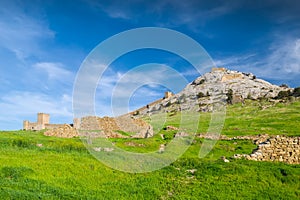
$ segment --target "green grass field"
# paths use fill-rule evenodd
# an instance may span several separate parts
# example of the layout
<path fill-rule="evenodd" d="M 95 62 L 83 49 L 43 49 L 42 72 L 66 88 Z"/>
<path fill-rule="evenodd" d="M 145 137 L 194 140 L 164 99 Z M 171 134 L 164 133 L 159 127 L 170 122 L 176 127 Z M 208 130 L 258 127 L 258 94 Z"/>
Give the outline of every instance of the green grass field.
<path fill-rule="evenodd" d="M 118 171 L 107 167 L 92 156 L 87 150 L 79 138 L 67 139 L 43 136 L 43 132 L 15 131 L 6 132 L 2 131 L 0 135 L 0 199 L 300 199 L 300 166 L 281 163 L 263 162 L 230 159 L 229 157 L 237 153 L 251 153 L 256 146 L 250 141 L 245 140 L 225 141 L 219 141 L 207 157 L 200 159 L 198 155 L 203 139 L 196 138 L 184 155 L 169 166 L 154 172 L 133 174 Z M 272 134 L 284 134 L 292 136 L 299 136 L 300 101 L 288 104 L 279 104 L 264 110 L 260 109 L 256 102 L 248 101 L 244 107 L 238 104 L 227 107 L 227 115 L 222 133 L 231 136 L 267 133 Z M 172 139 L 176 131 L 160 131 L 166 136 L 164 141 L 158 134 L 148 139 L 110 139 L 115 145 L 129 151 L 140 152 L 156 151 L 161 143 L 166 143 Z M 200 127 L 198 132 L 206 132 L 210 117 L 210 113 L 201 113 Z M 178 126 L 179 114 L 169 118 L 166 124 Z M 226 163 L 219 159 L 225 155 L 231 162 Z M 186 170 L 197 169 L 194 173 Z M 154 119 L 152 123 L 157 123 Z"/>

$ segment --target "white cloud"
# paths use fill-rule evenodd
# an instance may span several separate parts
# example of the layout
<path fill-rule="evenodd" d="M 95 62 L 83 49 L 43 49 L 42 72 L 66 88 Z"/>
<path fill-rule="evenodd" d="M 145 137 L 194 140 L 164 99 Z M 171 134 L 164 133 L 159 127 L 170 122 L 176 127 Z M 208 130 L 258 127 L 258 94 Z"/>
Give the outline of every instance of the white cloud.
<path fill-rule="evenodd" d="M 162 91 L 162 86 L 176 93 L 182 90 L 184 86 L 188 83 L 181 74 L 165 64 L 146 64 L 134 68 L 125 73 L 110 71 L 102 76 L 96 92 L 96 108 L 97 114 L 101 116 L 105 115 L 112 116 L 112 105 L 115 115 L 123 114 L 129 111 L 129 102 L 133 108 L 145 105 L 150 102 L 163 97 L 165 91 Z"/>
<path fill-rule="evenodd" d="M 292 81 L 295 85 L 295 81 L 300 75 L 300 38 L 297 38 L 289 36 L 284 37 L 280 36 L 275 39 L 268 49 L 268 53 L 265 55 L 261 55 L 254 53 L 250 53 L 243 55 L 236 55 L 222 59 L 215 60 L 216 66 L 223 66 L 231 69 L 254 73 L 256 75 L 262 78 L 267 79 L 278 81 Z"/>
<path fill-rule="evenodd" d="M 40 62 L 33 65 L 33 66 L 35 69 L 45 71 L 47 74 L 49 79 L 56 80 L 64 80 L 64 81 L 74 77 L 73 73 L 72 72 L 65 69 L 63 64 L 61 63 L 44 62 Z"/>
<path fill-rule="evenodd" d="M 299 74 L 300 72 L 300 38 L 291 38 L 293 39 L 288 38 L 288 39 L 276 41 L 271 47 L 270 50 L 272 53 L 267 59 L 266 61 L 272 68 L 284 73 L 294 73 Z"/>
<path fill-rule="evenodd" d="M 113 18 L 117 18 L 126 20 L 130 20 L 133 22 L 142 21 L 140 20 L 148 19 L 147 16 L 156 17 L 153 21 L 153 25 L 167 27 L 174 27 L 184 25 L 190 28 L 190 29 L 198 32 L 199 26 L 204 25 L 206 22 L 229 13 L 235 9 L 240 7 L 244 3 L 237 1 L 218 1 L 216 2 L 212 1 L 210 2 L 198 0 L 191 0 L 187 1 L 177 0 L 156 0 L 150 1 L 134 0 L 129 3 L 125 1 L 117 0 L 106 2 L 102 2 L 91 0 L 89 2 L 92 8 L 97 8 L 106 13 L 109 17 Z M 141 14 L 140 10 L 144 10 Z"/>
<path fill-rule="evenodd" d="M 215 59 L 214 62 L 216 66 L 220 67 L 224 66 L 225 67 L 231 66 L 230 67 L 240 66 L 244 64 L 245 63 L 251 62 L 252 60 L 256 55 L 257 54 L 252 54 L 238 55 L 231 56 L 221 59 Z"/>
<path fill-rule="evenodd" d="M 12 1 L 11 3 L 5 2 L 0 3 L 0 43 L 1 46 L 15 53 L 16 57 L 21 60 L 22 60 L 30 56 L 38 54 L 40 50 L 39 42 L 44 39 L 54 38 L 54 32 L 49 29 L 47 24 L 45 21 L 34 18 L 27 15 L 25 9 L 21 6 Z M 8 5 L 1 5 L 6 3 Z"/>

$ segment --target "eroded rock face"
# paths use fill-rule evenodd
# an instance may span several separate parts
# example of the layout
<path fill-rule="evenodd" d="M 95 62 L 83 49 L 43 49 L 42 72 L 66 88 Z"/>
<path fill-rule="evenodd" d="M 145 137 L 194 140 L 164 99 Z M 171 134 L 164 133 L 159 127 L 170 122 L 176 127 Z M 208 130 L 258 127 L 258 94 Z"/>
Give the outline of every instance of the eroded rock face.
<path fill-rule="evenodd" d="M 153 127 L 141 119 L 135 118 L 129 115 L 124 115 L 119 117 L 114 118 L 108 117 L 104 117 L 102 118 L 94 116 L 90 116 L 81 118 L 80 123 L 80 129 L 79 129 L 84 135 L 84 131 L 91 132 L 99 132 L 98 136 L 100 137 L 117 138 L 124 138 L 129 136 L 125 135 L 120 132 L 121 131 L 128 133 L 133 137 L 138 138 L 145 138 L 152 137 L 153 135 Z"/>

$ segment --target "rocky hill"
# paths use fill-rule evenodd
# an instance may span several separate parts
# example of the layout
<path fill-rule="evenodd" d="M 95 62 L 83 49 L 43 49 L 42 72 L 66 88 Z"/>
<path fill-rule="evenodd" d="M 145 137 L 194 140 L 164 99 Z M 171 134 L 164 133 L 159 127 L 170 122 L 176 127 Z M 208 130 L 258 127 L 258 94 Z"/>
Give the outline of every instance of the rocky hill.
<path fill-rule="evenodd" d="M 217 102 L 229 102 L 231 103 L 242 102 L 246 99 L 273 98 L 277 96 L 280 91 L 284 91 L 291 90 L 291 88 L 277 86 L 261 79 L 256 78 L 256 76 L 251 73 L 246 73 L 237 71 L 233 71 L 225 68 L 212 68 L 211 72 L 204 74 L 189 84 L 180 92 L 153 105 L 149 106 L 145 109 L 139 110 L 139 115 L 144 115 L 148 113 L 169 112 L 180 110 L 210 111 L 212 109 L 212 105 Z"/>

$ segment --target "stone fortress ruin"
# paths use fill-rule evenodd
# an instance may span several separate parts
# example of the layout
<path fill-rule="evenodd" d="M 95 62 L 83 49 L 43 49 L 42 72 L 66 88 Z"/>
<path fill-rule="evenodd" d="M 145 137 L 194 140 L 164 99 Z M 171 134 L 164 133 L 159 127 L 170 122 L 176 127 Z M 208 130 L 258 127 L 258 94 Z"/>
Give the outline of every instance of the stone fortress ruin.
<path fill-rule="evenodd" d="M 50 115 L 45 113 L 37 113 L 37 122 L 31 122 L 27 120 L 24 120 L 23 123 L 23 130 L 32 130 L 37 131 L 45 129 L 51 129 L 63 127 L 66 124 L 51 124 L 50 121 Z"/>

